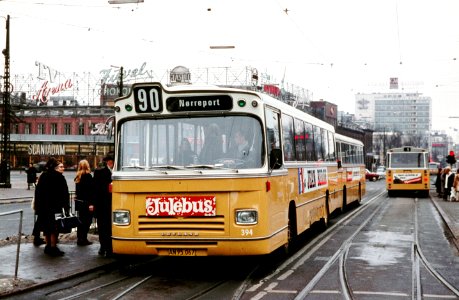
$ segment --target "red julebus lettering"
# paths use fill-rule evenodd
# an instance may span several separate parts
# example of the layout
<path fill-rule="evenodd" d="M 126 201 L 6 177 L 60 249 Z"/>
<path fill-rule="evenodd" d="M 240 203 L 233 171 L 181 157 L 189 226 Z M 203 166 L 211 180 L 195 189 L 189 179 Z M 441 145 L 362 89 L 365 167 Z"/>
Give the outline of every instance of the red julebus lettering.
<path fill-rule="evenodd" d="M 176 196 L 174 197 L 146 197 L 146 215 L 149 216 L 216 216 L 216 201 L 215 196 Z"/>

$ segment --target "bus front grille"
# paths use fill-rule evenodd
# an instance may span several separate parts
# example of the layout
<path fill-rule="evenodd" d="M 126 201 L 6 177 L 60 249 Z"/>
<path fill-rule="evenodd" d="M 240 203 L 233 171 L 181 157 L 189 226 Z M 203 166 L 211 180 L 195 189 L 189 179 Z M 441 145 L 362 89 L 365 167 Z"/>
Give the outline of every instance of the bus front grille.
<path fill-rule="evenodd" d="M 170 217 L 172 216 L 153 217 L 144 215 L 140 215 L 138 218 L 138 231 L 141 232 L 172 232 L 176 231 L 193 232 L 205 232 L 224 233 L 225 229 L 225 223 L 224 216 L 189 217 Z"/>

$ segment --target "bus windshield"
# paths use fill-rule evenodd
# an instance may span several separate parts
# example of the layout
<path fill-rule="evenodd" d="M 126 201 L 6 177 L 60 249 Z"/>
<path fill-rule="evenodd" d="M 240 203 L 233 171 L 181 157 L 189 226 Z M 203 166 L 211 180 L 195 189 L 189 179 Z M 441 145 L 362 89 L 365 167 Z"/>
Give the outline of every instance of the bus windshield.
<path fill-rule="evenodd" d="M 393 168 L 427 168 L 428 158 L 428 154 L 423 152 L 421 153 L 400 152 L 395 152 L 390 154 L 391 159 L 390 160 L 390 167 Z"/>
<path fill-rule="evenodd" d="M 250 116 L 217 116 L 213 117 L 205 116 L 201 117 L 185 117 L 181 118 L 129 120 L 121 124 L 119 157 L 116 170 L 123 171 L 151 170 L 161 168 L 177 169 L 198 167 L 217 168 L 223 167 L 241 169 L 262 167 L 264 162 L 264 147 L 262 130 L 259 120 Z"/>

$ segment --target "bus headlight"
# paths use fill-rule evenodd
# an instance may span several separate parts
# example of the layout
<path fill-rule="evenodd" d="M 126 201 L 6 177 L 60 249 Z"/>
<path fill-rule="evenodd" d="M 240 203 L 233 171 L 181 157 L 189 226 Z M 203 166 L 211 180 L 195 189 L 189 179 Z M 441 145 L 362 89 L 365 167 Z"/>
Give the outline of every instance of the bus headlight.
<path fill-rule="evenodd" d="M 130 212 L 125 210 L 117 210 L 113 211 L 113 223 L 116 225 L 129 225 L 130 223 Z"/>
<path fill-rule="evenodd" d="M 256 210 L 237 210 L 236 212 L 235 221 L 236 219 L 236 224 L 241 225 L 250 225 L 257 224 L 258 220 L 258 214 Z"/>

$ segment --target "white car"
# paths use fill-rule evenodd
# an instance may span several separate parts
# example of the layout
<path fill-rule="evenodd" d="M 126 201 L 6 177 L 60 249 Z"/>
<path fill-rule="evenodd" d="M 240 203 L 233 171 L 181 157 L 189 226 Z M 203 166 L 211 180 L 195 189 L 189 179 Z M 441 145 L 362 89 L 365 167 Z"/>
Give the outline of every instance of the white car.
<path fill-rule="evenodd" d="M 379 178 L 385 178 L 386 174 L 386 168 L 384 166 L 380 166 L 378 167 L 377 168 L 376 172 L 379 176 Z"/>

